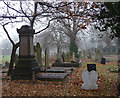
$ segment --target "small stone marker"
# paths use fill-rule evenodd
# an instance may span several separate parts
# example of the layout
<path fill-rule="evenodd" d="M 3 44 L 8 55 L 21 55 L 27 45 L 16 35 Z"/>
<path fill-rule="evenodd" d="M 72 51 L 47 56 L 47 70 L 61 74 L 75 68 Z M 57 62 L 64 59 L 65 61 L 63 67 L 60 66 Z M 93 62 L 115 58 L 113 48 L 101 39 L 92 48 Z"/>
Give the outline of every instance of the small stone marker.
<path fill-rule="evenodd" d="M 87 69 L 89 72 L 93 70 L 96 71 L 96 64 L 87 64 Z"/>
<path fill-rule="evenodd" d="M 86 52 L 87 51 L 83 50 L 83 57 L 85 60 L 86 56 Z"/>
<path fill-rule="evenodd" d="M 63 51 L 62 55 L 62 59 L 64 63 L 65 61 L 64 55 L 65 55 Z"/>
<path fill-rule="evenodd" d="M 75 61 L 75 53 L 73 51 L 72 56 L 72 61 Z"/>
<path fill-rule="evenodd" d="M 105 64 L 106 63 L 106 59 L 105 58 L 101 58 L 101 64 Z"/>

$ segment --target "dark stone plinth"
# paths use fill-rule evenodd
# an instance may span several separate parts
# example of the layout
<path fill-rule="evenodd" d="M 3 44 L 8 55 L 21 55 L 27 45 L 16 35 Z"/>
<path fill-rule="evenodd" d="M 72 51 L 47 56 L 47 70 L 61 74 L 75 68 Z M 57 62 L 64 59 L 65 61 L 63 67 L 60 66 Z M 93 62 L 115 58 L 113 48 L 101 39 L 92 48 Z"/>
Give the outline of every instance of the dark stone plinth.
<path fill-rule="evenodd" d="M 75 69 L 71 67 L 72 68 L 64 67 L 51 67 L 51 68 L 46 70 L 46 72 L 51 73 L 65 73 L 69 71 L 73 71 Z"/>
<path fill-rule="evenodd" d="M 96 71 L 96 64 L 87 64 L 87 69 L 89 72 L 93 70 Z"/>
<path fill-rule="evenodd" d="M 32 68 L 39 65 L 37 63 L 34 58 L 35 57 L 29 57 L 25 58 L 27 57 L 24 58 L 20 57 L 16 65 L 14 71 L 13 69 L 12 80 L 31 80 L 32 78 Z"/>
<path fill-rule="evenodd" d="M 101 64 L 105 64 L 106 63 L 106 59 L 105 58 L 101 58 Z"/>
<path fill-rule="evenodd" d="M 38 75 L 37 78 L 38 80 L 51 81 L 56 81 L 63 80 L 67 75 L 68 77 L 68 73 L 42 73 Z"/>
<path fill-rule="evenodd" d="M 56 63 L 56 62 L 52 64 L 52 67 L 79 67 L 79 63 L 75 62 L 74 63 L 68 62 Z"/>

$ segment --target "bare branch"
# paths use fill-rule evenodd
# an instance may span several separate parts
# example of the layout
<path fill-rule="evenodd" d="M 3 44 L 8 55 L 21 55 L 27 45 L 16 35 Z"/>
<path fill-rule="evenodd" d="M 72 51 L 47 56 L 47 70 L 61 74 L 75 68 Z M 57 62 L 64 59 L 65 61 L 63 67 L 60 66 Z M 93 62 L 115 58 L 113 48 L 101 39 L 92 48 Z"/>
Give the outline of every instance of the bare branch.
<path fill-rule="evenodd" d="M 30 22 L 31 20 L 28 16 L 23 10 L 22 6 L 22 2 L 20 2 L 20 7 L 22 12 L 25 16 L 26 17 L 27 17 Z"/>
<path fill-rule="evenodd" d="M 15 9 L 11 7 L 6 3 L 3 1 L 6 6 L 15 11 L 18 13 L 23 14 L 19 11 L 18 11 Z"/>
<path fill-rule="evenodd" d="M 8 38 L 12 44 L 13 45 L 15 45 L 14 41 L 13 41 L 9 35 L 8 31 L 6 29 L 4 24 L 3 27 L 3 28 L 6 33 Z"/>
<path fill-rule="evenodd" d="M 47 26 L 43 29 L 33 34 L 37 34 L 45 30 L 50 26 L 50 22 L 54 20 L 60 18 L 58 19 L 69 18 L 67 17 L 54 17 L 56 18 L 52 18 L 51 21 L 50 19 Z"/>
<path fill-rule="evenodd" d="M 73 2 L 70 2 L 61 6 L 55 7 L 50 4 L 51 3 L 43 2 L 36 2 L 39 3 L 41 5 L 46 5 L 48 7 L 54 8 L 58 9 L 59 7 L 63 7 L 71 4 Z M 61 3 L 63 3 L 62 1 Z"/>

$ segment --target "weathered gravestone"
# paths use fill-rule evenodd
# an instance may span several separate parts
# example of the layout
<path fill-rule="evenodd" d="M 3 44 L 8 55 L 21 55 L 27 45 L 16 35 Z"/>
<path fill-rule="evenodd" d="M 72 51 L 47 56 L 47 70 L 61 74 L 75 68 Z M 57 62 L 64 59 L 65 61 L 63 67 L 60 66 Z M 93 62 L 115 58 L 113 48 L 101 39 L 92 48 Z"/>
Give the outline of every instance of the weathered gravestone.
<path fill-rule="evenodd" d="M 87 70 L 84 70 L 82 73 L 82 79 L 84 83 L 83 83 L 81 88 L 86 90 L 93 89 L 98 89 L 98 85 L 96 84 L 98 75 L 96 71 L 96 64 L 87 64 Z"/>
<path fill-rule="evenodd" d="M 49 48 L 46 48 L 45 51 L 45 67 L 48 68 L 49 66 Z"/>
<path fill-rule="evenodd" d="M 32 68 L 38 65 L 35 59 L 34 53 L 33 40 L 33 35 L 35 31 L 34 29 L 33 29 L 29 26 L 27 25 L 22 26 L 19 30 L 18 28 L 17 31 L 19 35 L 20 44 L 19 51 L 19 55 L 18 59 L 19 58 L 15 66 L 16 66 L 14 70 L 13 71 L 12 75 L 12 79 L 25 79 L 27 80 L 32 79 Z"/>
<path fill-rule="evenodd" d="M 95 60 L 96 62 L 100 62 L 101 60 L 101 58 L 103 58 L 102 52 L 101 51 L 97 49 L 96 52 Z"/>
<path fill-rule="evenodd" d="M 41 47 L 39 43 L 38 42 L 35 48 L 36 52 L 36 60 L 39 66 L 40 64 L 42 67 L 42 51 Z"/>
<path fill-rule="evenodd" d="M 87 51 L 83 50 L 83 59 L 86 59 L 86 52 Z"/>
<path fill-rule="evenodd" d="M 96 84 L 98 75 L 96 71 L 93 70 L 89 72 L 88 70 L 84 70 L 82 73 L 82 79 L 84 83 L 83 83 L 81 88 L 86 90 L 93 89 L 91 90 L 98 89 L 98 85 Z"/>
<path fill-rule="evenodd" d="M 72 61 L 75 61 L 75 53 L 73 51 L 72 56 Z"/>

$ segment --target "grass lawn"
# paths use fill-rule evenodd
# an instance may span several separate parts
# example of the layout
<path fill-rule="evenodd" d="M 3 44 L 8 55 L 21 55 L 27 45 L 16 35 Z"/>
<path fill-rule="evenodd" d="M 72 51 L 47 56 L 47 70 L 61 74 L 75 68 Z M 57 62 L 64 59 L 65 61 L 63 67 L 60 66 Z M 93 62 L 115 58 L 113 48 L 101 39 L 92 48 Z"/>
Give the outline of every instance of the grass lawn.
<path fill-rule="evenodd" d="M 62 85 L 61 82 L 51 81 L 44 81 L 36 80 L 35 84 L 34 82 L 33 84 L 32 81 L 24 80 L 13 80 L 15 81 L 3 80 L 2 83 L 2 95 L 5 96 L 116 96 L 117 98 L 118 94 L 118 73 L 111 73 L 107 70 L 112 67 L 117 67 L 117 62 L 115 61 L 107 63 L 104 65 L 99 63 L 87 61 L 87 58 L 85 62 L 85 60 L 83 60 L 83 66 L 79 68 L 76 69 L 66 80 Z M 98 79 L 97 83 L 98 85 L 98 89 L 96 90 L 85 90 L 81 89 L 82 82 L 81 75 L 82 71 L 87 69 L 87 65 L 88 63 L 92 63 L 96 64 L 96 67 L 98 75 Z"/>
<path fill-rule="evenodd" d="M 0 56 L 0 64 L 5 65 L 6 60 L 7 61 L 10 62 L 10 55 L 5 55 L 3 56 L 4 55 Z"/>

